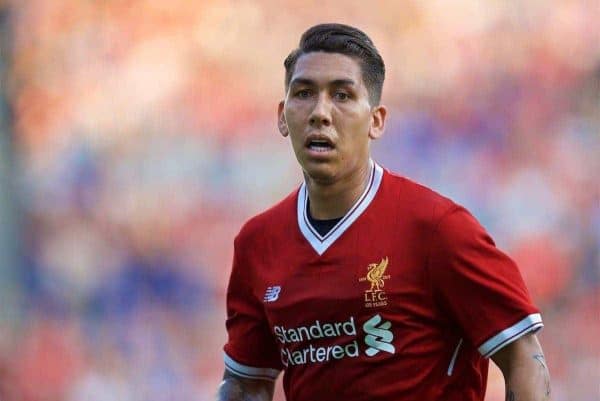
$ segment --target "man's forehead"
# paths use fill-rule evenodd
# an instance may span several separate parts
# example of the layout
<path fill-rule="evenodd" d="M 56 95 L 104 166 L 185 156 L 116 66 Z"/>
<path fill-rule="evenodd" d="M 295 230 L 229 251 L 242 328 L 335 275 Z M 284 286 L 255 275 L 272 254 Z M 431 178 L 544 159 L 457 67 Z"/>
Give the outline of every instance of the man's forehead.
<path fill-rule="evenodd" d="M 316 52 L 311 52 L 298 57 L 290 83 L 308 80 L 318 82 L 351 81 L 358 85 L 362 83 L 362 74 L 359 62 L 355 58 L 338 53 Z"/>

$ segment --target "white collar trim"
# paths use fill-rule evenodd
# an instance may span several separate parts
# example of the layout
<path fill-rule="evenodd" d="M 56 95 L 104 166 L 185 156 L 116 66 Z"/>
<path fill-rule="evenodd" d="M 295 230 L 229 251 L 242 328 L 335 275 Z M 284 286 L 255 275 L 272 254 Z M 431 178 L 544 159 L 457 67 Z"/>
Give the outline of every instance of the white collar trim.
<path fill-rule="evenodd" d="M 307 214 L 307 208 L 308 194 L 305 182 L 302 184 L 299 190 L 297 205 L 297 219 L 300 230 L 305 238 L 319 255 L 322 255 L 352 224 L 366 209 L 370 204 L 374 198 L 381 183 L 383 175 L 383 168 L 370 160 L 371 171 L 368 183 L 364 191 L 352 207 L 326 235 L 322 236 L 317 231 L 310 223 Z"/>

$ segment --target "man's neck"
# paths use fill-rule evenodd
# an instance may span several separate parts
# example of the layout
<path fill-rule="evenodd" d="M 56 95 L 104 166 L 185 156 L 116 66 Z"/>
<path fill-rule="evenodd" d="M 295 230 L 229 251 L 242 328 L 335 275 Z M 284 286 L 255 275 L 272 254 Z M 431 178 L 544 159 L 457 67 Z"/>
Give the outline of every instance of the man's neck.
<path fill-rule="evenodd" d="M 321 183 L 308 177 L 305 178 L 308 194 L 310 201 L 310 213 L 312 217 L 319 220 L 323 220 L 339 218 L 345 215 L 355 203 L 364 191 L 368 182 L 371 170 L 371 161 L 368 159 L 366 164 L 356 172 L 333 183 Z"/>

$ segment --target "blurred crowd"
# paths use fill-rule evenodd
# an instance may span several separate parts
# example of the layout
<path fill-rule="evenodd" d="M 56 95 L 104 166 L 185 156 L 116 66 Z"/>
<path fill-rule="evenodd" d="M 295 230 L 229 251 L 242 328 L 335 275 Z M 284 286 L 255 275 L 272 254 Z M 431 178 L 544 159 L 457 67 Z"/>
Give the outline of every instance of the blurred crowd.
<path fill-rule="evenodd" d="M 597 400 L 600 395 L 600 184 L 600 53 L 599 10 L 584 0 L 556 0 L 545 2 L 461 1 L 383 1 L 368 8 L 361 2 L 300 1 L 142 0 L 81 1 L 77 0 L 0 1 L 0 9 L 10 10 L 11 48 L 5 92 L 13 115 L 12 132 L 19 206 L 22 216 L 14 234 L 22 238 L 22 262 L 5 276 L 13 290 L 14 313 L 0 322 L 0 399 L 11 401 L 107 401 L 210 400 L 214 395 L 223 370 L 221 348 L 225 340 L 224 299 L 232 252 L 232 240 L 243 221 L 294 189 L 302 178 L 287 142 L 276 133 L 275 107 L 283 95 L 283 60 L 306 28 L 317 22 L 338 21 L 357 25 L 371 35 L 386 61 L 387 77 L 383 99 L 391 111 L 384 139 L 373 144 L 374 158 L 384 166 L 442 192 L 470 209 L 504 250 L 516 259 L 547 326 L 540 335 L 550 367 L 555 400 Z M 487 400 L 501 401 L 504 389 L 500 377 L 492 371 Z"/>

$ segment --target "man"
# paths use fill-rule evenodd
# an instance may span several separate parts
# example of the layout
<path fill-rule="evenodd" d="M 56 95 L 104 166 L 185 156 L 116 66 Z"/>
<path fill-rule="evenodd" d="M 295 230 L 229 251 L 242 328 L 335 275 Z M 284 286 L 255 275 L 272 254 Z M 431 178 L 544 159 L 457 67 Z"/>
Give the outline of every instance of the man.
<path fill-rule="evenodd" d="M 272 400 L 274 381 L 282 369 L 284 388 L 288 401 L 371 400 L 483 400 L 487 377 L 488 358 L 492 358 L 505 375 L 507 400 L 550 400 L 549 376 L 544 356 L 534 333 L 543 326 L 538 310 L 533 306 L 516 265 L 496 247 L 487 233 L 465 209 L 427 188 L 385 170 L 370 159 L 369 142 L 382 136 L 388 110 L 379 102 L 384 78 L 384 63 L 370 39 L 360 30 L 336 23 L 312 26 L 301 38 L 299 47 L 286 58 L 286 98 L 278 105 L 279 130 L 290 142 L 306 179 L 301 187 L 275 206 L 247 222 L 235 240 L 234 261 L 227 296 L 227 326 L 229 337 L 224 349 L 225 372 L 218 400 Z"/>

